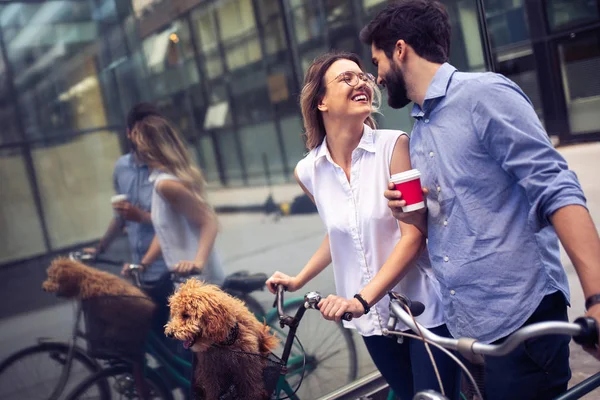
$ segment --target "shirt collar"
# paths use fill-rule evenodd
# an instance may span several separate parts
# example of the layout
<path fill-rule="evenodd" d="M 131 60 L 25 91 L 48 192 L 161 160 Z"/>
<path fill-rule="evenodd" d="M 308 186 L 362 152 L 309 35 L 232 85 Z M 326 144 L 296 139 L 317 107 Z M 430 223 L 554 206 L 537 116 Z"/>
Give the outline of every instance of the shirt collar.
<path fill-rule="evenodd" d="M 367 125 L 363 123 L 363 134 L 359 143 L 357 147 L 369 152 L 375 153 L 375 147 L 373 133 L 373 129 Z M 324 157 L 327 158 L 328 161 L 333 162 L 327 144 L 327 136 L 325 136 L 321 144 L 317 149 L 315 158 L 314 163 L 316 163 Z"/>
<path fill-rule="evenodd" d="M 424 100 L 424 106 L 431 100 L 443 97 L 446 95 L 450 80 L 451 80 L 452 76 L 457 69 L 449 63 L 444 63 L 437 71 L 428 87 Z M 413 106 L 411 113 L 411 117 L 421 117 L 424 115 L 424 111 L 416 102 Z"/>

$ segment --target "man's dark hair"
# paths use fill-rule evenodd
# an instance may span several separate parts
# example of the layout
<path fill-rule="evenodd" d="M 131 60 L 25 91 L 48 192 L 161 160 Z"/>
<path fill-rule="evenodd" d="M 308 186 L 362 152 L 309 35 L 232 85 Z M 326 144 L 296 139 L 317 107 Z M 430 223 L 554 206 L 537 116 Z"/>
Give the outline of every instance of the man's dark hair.
<path fill-rule="evenodd" d="M 137 104 L 130 109 L 127 116 L 127 122 L 126 120 L 128 130 L 131 131 L 136 123 L 142 120 L 148 116 L 162 116 L 162 114 L 157 107 L 150 103 L 143 102 Z"/>
<path fill-rule="evenodd" d="M 431 62 L 442 64 L 448 60 L 450 44 L 451 28 L 448 13 L 442 4 L 435 0 L 403 0 L 387 5 L 360 33 L 360 40 L 367 45 L 374 44 L 376 48 L 383 50 L 388 58 L 392 58 L 397 41 L 402 39 L 413 48 L 419 56 Z"/>

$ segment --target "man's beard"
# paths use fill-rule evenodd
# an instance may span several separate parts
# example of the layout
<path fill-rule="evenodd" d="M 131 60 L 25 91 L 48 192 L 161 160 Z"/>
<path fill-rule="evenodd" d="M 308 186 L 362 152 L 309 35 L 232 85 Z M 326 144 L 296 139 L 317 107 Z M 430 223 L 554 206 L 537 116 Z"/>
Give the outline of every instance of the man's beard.
<path fill-rule="evenodd" d="M 404 79 L 402 71 L 394 64 L 392 63 L 390 72 L 385 78 L 385 83 L 388 93 L 388 104 L 391 108 L 398 109 L 402 108 L 409 104 L 411 101 L 407 96 L 407 92 L 406 83 Z"/>

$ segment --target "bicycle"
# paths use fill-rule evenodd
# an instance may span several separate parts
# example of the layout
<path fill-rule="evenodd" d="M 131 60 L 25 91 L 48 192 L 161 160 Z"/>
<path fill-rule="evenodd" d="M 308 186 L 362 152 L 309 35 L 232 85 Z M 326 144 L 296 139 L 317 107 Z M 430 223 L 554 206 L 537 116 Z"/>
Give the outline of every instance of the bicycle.
<path fill-rule="evenodd" d="M 151 356 L 156 360 L 157 368 L 149 368 L 147 363 L 142 365 L 146 376 L 147 384 L 153 385 L 149 392 L 161 394 L 161 399 L 171 400 L 171 395 L 166 395 L 161 389 L 170 384 L 171 389 L 179 388 L 186 393 L 190 393 L 190 383 L 188 379 L 192 372 L 190 362 L 170 352 L 154 332 L 150 332 L 146 340 L 146 354 Z M 132 367 L 121 362 L 116 365 L 96 372 L 79 384 L 66 399 L 73 400 L 79 399 L 86 394 L 97 392 L 96 388 L 100 382 L 105 382 L 110 388 L 117 388 L 120 394 L 126 394 L 128 398 L 132 398 L 139 386 L 135 386 L 136 381 Z M 310 353 L 301 356 L 298 347 L 292 348 L 292 342 L 287 353 L 288 369 L 287 379 L 282 384 L 288 388 L 287 393 L 291 393 L 291 388 L 300 383 L 302 379 L 301 372 L 309 371 L 308 380 L 318 378 L 312 372 L 319 366 L 326 364 L 319 370 L 326 370 L 329 359 L 324 359 Z M 329 335 L 335 339 L 341 334 L 346 345 L 339 354 L 344 358 L 345 371 L 343 375 L 349 382 L 356 379 L 357 369 L 357 362 L 356 351 L 351 333 L 340 326 L 333 325 L 338 333 Z M 301 298 L 295 298 L 281 304 L 282 309 L 288 309 L 300 305 L 304 305 L 305 299 Z M 236 290 L 244 292 L 244 288 L 253 288 L 258 286 L 256 279 L 245 285 L 241 284 L 227 287 L 231 290 Z M 264 318 L 272 327 L 278 315 L 277 310 L 271 310 Z M 163 373 L 158 375 L 155 370 L 162 367 Z M 139 285 L 139 277 L 134 273 L 134 278 Z M 243 273 L 238 273 L 235 277 L 248 276 Z M 137 270 L 139 266 L 133 265 L 133 271 Z M 263 279 L 261 288 L 267 280 Z M 142 390 L 147 390 L 142 386 Z"/>
<path fill-rule="evenodd" d="M 284 367 L 275 390 L 275 399 L 281 399 L 282 391 L 285 396 L 284 399 L 299 400 L 297 393 L 303 381 L 304 375 L 306 372 L 306 358 L 299 355 L 292 356 L 293 347 L 296 346 L 304 352 L 302 345 L 297 338 L 296 333 L 302 319 L 307 309 L 318 309 L 318 304 L 321 300 L 321 295 L 317 292 L 310 292 L 305 295 L 302 303 L 297 308 L 294 316 L 287 315 L 284 299 L 284 293 L 285 289 L 283 285 L 277 285 L 276 297 L 274 304 L 275 310 L 279 323 L 282 330 L 286 325 L 289 329 L 285 343 L 282 351 L 281 362 Z M 299 376 L 299 380 L 295 388 L 289 383 L 287 375 L 293 372 L 300 372 Z M 344 334 L 351 332 L 337 324 L 323 324 L 321 319 L 321 325 L 325 326 L 329 325 L 338 326 L 345 331 Z M 352 319 L 352 313 L 345 313 L 343 319 L 347 321 Z M 331 369 L 319 369 L 320 373 L 330 372 Z M 312 399 L 317 397 L 311 396 L 306 398 Z M 356 356 L 355 351 L 351 356 Z"/>
<path fill-rule="evenodd" d="M 526 340 L 545 335 L 557 334 L 572 336 L 576 343 L 590 347 L 598 346 L 598 328 L 595 319 L 581 317 L 576 319 L 573 323 L 558 321 L 549 321 L 532 324 L 515 331 L 500 344 L 485 344 L 469 338 L 461 338 L 457 339 L 438 336 L 419 324 L 413 317 L 421 314 L 425 308 L 421 302 L 413 302 L 405 296 L 394 292 L 390 292 L 390 317 L 387 327 L 384 331 L 384 335 L 407 336 L 422 340 L 440 349 L 453 358 L 462 369 L 474 388 L 478 397 L 483 398 L 476 383 L 468 370 L 456 356 L 449 352 L 449 350 L 458 351 L 467 359 L 485 356 L 502 356 L 508 354 Z M 600 371 L 577 385 L 571 388 L 554 400 L 572 400 L 579 399 L 596 388 L 600 387 Z M 436 391 L 428 390 L 416 394 L 412 400 L 447 400 L 447 397 Z M 392 330 L 398 319 L 405 324 L 414 332 L 418 332 L 419 336 Z"/>

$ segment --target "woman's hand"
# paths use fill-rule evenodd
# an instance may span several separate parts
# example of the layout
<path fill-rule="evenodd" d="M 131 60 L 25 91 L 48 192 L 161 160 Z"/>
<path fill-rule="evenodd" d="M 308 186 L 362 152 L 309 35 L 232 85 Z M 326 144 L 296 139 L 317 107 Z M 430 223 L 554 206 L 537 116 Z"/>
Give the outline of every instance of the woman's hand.
<path fill-rule="evenodd" d="M 281 272 L 277 271 L 266 281 L 267 287 L 271 293 L 275 294 L 277 289 L 277 285 L 280 284 L 286 287 L 287 291 L 293 292 L 299 289 L 303 286 L 298 280 L 297 277 L 292 277 Z"/>
<path fill-rule="evenodd" d="M 328 320 L 333 320 L 339 323 L 346 312 L 351 312 L 354 318 L 358 318 L 364 315 L 364 309 L 362 305 L 358 300 L 354 298 L 350 300 L 334 295 L 330 295 L 319 302 L 318 306 L 324 318 Z"/>
<path fill-rule="evenodd" d="M 178 263 L 174 267 L 173 271 L 179 275 L 185 276 L 194 273 L 201 273 L 205 266 L 201 263 L 196 261 L 189 261 L 183 260 Z"/>
<path fill-rule="evenodd" d="M 121 271 L 121 275 L 128 277 L 132 276 L 132 272 L 131 263 L 125 263 Z M 143 264 L 137 264 L 137 269 L 141 272 L 143 272 L 145 269 L 145 265 Z"/>

